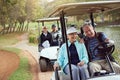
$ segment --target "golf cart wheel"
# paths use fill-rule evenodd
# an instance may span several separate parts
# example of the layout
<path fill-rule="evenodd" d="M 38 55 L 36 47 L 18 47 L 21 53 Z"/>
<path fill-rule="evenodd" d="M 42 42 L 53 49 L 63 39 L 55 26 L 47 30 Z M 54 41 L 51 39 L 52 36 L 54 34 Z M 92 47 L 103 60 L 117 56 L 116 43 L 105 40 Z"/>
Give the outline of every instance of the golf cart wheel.
<path fill-rule="evenodd" d="M 40 68 L 41 72 L 46 72 L 47 70 L 47 61 L 45 59 L 41 59 L 39 60 Z"/>

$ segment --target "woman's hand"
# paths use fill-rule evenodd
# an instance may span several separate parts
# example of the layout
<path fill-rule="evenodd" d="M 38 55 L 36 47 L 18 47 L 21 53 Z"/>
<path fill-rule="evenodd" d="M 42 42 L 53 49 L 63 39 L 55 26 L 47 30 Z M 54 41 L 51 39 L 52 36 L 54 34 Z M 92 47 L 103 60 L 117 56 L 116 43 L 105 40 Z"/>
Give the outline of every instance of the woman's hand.
<path fill-rule="evenodd" d="M 80 38 L 79 41 L 80 43 L 84 43 L 84 39 Z"/>
<path fill-rule="evenodd" d="M 54 70 L 56 70 L 56 68 L 59 68 L 59 64 L 57 63 L 56 62 L 53 66 Z"/>
<path fill-rule="evenodd" d="M 79 66 L 83 66 L 84 65 L 84 61 L 82 61 L 77 64 Z"/>

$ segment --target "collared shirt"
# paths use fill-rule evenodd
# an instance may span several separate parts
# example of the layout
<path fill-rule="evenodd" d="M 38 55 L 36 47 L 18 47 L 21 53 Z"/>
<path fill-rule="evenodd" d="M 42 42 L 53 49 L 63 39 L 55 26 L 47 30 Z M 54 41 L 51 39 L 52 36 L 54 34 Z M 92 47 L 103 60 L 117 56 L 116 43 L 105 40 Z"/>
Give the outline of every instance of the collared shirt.
<path fill-rule="evenodd" d="M 92 59 L 93 61 L 96 60 L 101 60 L 105 58 L 103 57 L 99 57 L 98 55 L 103 53 L 97 49 L 94 51 L 94 52 L 93 54 L 93 49 L 100 43 L 98 39 L 96 38 L 98 37 L 92 37 L 94 38 L 89 38 L 89 43 L 88 43 L 91 55 L 92 55 Z M 103 42 L 106 38 L 105 34 L 102 33 L 103 36 L 102 37 Z"/>
<path fill-rule="evenodd" d="M 43 33 L 45 36 L 46 38 L 47 34 L 47 33 Z"/>
<path fill-rule="evenodd" d="M 51 32 L 53 41 L 58 41 L 59 35 L 58 31 L 54 32 Z"/>
<path fill-rule="evenodd" d="M 51 47 L 52 43 L 52 36 L 48 31 L 46 34 L 44 33 L 43 32 L 40 36 L 40 43 L 42 47 L 42 43 L 47 40 L 49 41 Z"/>
<path fill-rule="evenodd" d="M 76 64 L 80 62 L 78 55 L 78 51 L 77 53 L 76 47 L 73 42 L 69 47 L 70 55 L 71 64 L 78 65 Z"/>

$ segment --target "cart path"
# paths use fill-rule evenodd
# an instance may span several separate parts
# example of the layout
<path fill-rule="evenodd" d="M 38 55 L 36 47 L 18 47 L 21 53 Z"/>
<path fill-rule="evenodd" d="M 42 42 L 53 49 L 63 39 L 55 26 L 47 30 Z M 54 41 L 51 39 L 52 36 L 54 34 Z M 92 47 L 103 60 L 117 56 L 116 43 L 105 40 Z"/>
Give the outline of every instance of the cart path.
<path fill-rule="evenodd" d="M 18 58 L 20 57 L 15 54 L 7 51 L 1 50 L 0 51 L 0 80 L 7 80 L 10 75 L 18 68 L 20 59 Z"/>
<path fill-rule="evenodd" d="M 19 37 L 20 41 L 16 44 L 12 46 L 18 48 L 19 48 L 19 49 L 27 51 L 35 58 L 38 63 L 38 57 L 39 59 L 37 48 L 37 46 L 32 46 L 28 45 L 28 33 L 26 33 L 22 35 Z"/>
<path fill-rule="evenodd" d="M 53 73 L 52 71 L 45 72 L 41 72 L 39 69 L 39 63 L 38 59 L 39 61 L 39 56 L 38 47 L 36 46 L 32 46 L 28 45 L 28 34 L 26 33 L 17 38 L 21 39 L 19 40 L 21 41 L 16 44 L 12 46 L 20 49 L 23 50 L 26 57 L 28 57 L 28 58 L 30 62 L 31 67 L 32 65 L 32 70 L 33 72 L 32 71 L 34 78 L 31 80 L 38 80 L 39 77 L 39 80 L 50 80 Z"/>

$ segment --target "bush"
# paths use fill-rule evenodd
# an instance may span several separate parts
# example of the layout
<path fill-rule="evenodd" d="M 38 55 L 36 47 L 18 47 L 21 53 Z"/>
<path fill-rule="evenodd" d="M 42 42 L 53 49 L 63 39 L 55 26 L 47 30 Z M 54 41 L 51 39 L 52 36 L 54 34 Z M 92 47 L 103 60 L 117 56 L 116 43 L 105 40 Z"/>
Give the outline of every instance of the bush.
<path fill-rule="evenodd" d="M 38 41 L 37 37 L 38 33 L 35 32 L 38 32 L 34 30 L 30 30 L 29 32 L 29 36 L 28 40 L 29 38 L 29 43 L 33 43 L 34 44 L 38 43 Z"/>
<path fill-rule="evenodd" d="M 35 41 L 37 41 L 35 36 L 34 35 L 30 35 L 32 36 L 29 36 L 29 43 L 38 43 Z"/>

